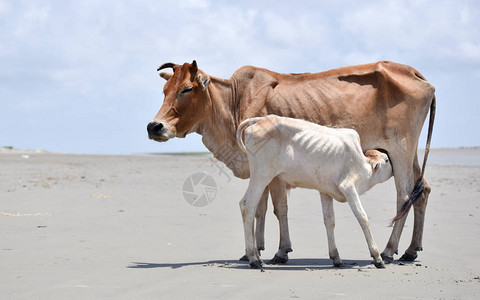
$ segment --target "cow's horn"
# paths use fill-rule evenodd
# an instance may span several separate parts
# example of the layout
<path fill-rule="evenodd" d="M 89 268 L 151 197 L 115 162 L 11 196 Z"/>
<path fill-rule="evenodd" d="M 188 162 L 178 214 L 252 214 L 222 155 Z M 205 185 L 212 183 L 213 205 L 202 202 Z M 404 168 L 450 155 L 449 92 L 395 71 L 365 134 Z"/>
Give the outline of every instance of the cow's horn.
<path fill-rule="evenodd" d="M 170 63 L 166 63 L 162 65 L 157 68 L 157 71 L 159 71 L 166 68 L 170 68 L 175 69 L 176 64 L 169 62 Z"/>

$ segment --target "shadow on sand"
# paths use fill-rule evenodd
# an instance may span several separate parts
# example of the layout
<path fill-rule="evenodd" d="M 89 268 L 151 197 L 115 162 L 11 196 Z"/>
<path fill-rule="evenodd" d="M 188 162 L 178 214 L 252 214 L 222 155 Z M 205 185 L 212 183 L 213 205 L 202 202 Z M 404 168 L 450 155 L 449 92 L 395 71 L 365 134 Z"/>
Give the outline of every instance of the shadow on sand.
<path fill-rule="evenodd" d="M 248 270 L 251 269 L 247 262 L 236 260 L 214 260 L 210 261 L 177 263 L 159 263 L 137 262 L 132 262 L 133 265 L 127 266 L 127 268 L 137 269 L 166 268 L 176 269 L 184 267 L 193 266 L 215 267 L 235 269 L 244 269 Z M 303 270 L 308 269 L 312 270 L 333 269 L 338 269 L 333 267 L 331 259 L 321 259 L 305 258 L 303 259 L 290 259 L 286 264 L 274 265 L 265 264 L 262 269 L 269 270 Z M 345 269 L 360 268 L 370 266 L 374 268 L 371 260 L 343 260 L 344 266 L 340 269 Z"/>

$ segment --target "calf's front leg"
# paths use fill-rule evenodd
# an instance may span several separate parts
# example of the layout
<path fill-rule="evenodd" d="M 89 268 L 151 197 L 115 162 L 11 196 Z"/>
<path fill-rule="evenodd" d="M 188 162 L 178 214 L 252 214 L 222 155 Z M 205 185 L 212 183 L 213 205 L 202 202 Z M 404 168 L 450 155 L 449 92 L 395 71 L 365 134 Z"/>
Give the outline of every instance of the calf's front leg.
<path fill-rule="evenodd" d="M 340 189 L 344 195 L 360 225 L 362 229 L 365 236 L 370 253 L 374 261 L 374 265 L 378 268 L 385 268 L 385 265 L 380 255 L 379 251 L 372 234 L 369 225 L 369 221 L 367 215 L 364 210 L 357 192 L 355 186 L 344 185 L 346 186 L 340 186 Z"/>

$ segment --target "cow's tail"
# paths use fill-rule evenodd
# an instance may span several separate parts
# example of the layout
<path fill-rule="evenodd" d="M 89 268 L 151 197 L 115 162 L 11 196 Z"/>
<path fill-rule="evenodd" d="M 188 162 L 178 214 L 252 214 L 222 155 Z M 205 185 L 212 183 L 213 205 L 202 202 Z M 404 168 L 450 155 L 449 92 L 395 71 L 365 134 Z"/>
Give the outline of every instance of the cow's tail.
<path fill-rule="evenodd" d="M 406 215 L 413 204 L 417 202 L 425 191 L 425 186 L 424 175 L 427 159 L 429 154 L 435 116 L 436 104 L 436 99 L 434 94 L 430 108 L 430 114 L 428 131 L 424 157 L 421 172 L 415 183 L 414 187 L 408 198 L 408 200 L 402 207 L 395 217 L 392 220 L 391 224 L 398 220 L 402 218 Z"/>
<path fill-rule="evenodd" d="M 251 118 L 247 119 L 240 123 L 240 124 L 237 129 L 236 134 L 236 139 L 238 147 L 245 153 L 247 153 L 247 151 L 246 147 L 244 143 L 244 138 L 243 140 L 244 135 L 243 134 L 246 127 L 253 125 L 258 121 L 259 117 L 254 117 L 256 118 Z"/>

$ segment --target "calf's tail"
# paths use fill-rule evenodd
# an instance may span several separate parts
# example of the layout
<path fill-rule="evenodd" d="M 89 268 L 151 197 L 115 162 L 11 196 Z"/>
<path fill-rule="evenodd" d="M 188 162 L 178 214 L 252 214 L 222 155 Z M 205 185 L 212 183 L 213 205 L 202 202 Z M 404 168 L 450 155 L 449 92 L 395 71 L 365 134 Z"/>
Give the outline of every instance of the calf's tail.
<path fill-rule="evenodd" d="M 409 196 L 408 201 L 403 205 L 401 209 L 397 214 L 392 220 L 391 224 L 400 219 L 404 217 L 408 212 L 412 205 L 418 201 L 421 197 L 425 190 L 424 175 L 427 160 L 430 149 L 431 137 L 432 137 L 433 127 L 435 117 L 436 103 L 436 99 L 434 94 L 430 108 L 430 114 L 428 131 L 425 151 L 421 173 L 416 181 L 413 189 Z"/>
<path fill-rule="evenodd" d="M 236 139 L 238 147 L 245 153 L 247 153 L 247 151 L 246 147 L 244 143 L 243 136 L 244 130 L 248 127 L 255 124 L 258 121 L 259 117 L 254 117 L 256 118 L 251 118 L 247 119 L 240 123 L 240 124 L 237 129 L 236 134 Z"/>

